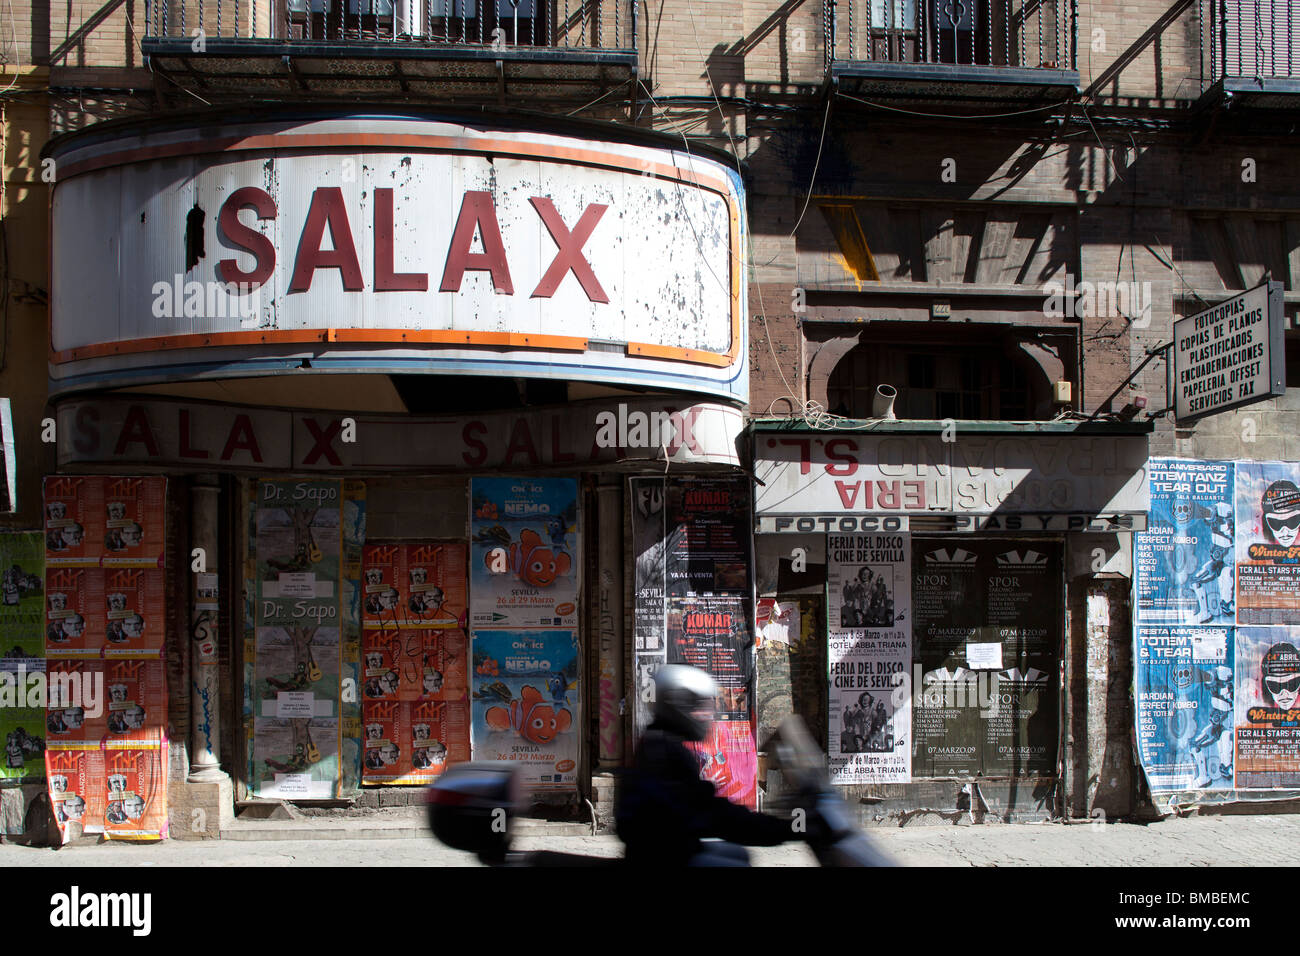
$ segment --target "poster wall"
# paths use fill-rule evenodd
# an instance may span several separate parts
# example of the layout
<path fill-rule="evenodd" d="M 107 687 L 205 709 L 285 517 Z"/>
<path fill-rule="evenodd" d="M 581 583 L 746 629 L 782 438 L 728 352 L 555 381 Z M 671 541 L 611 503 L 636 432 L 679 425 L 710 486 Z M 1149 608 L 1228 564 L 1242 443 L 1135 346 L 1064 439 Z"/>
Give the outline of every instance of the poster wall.
<path fill-rule="evenodd" d="M 1238 586 L 1237 623 L 1243 625 L 1287 625 L 1300 621 L 1300 508 L 1300 463 L 1239 461 L 1236 465 L 1236 554 Z"/>
<path fill-rule="evenodd" d="M 1135 670 L 1137 737 L 1143 766 L 1153 792 L 1292 789 L 1300 786 L 1300 714 L 1294 710 L 1295 690 L 1300 688 L 1297 628 L 1300 614 L 1300 464 L 1284 462 L 1150 460 L 1152 529 L 1137 536 Z"/>
<path fill-rule="evenodd" d="M 1232 789 L 1234 780 L 1234 629 L 1229 627 L 1193 627 L 1163 624 L 1144 624 L 1138 627 L 1134 686 L 1138 749 L 1152 792 L 1198 789 Z"/>
<path fill-rule="evenodd" d="M 45 758 L 47 785 L 64 842 L 74 836 L 74 823 L 84 833 L 103 833 L 110 839 L 159 839 L 167 834 L 166 752 L 167 698 L 163 653 L 166 615 L 165 597 L 166 479 L 160 477 L 62 476 L 44 480 L 45 541 L 44 638 L 46 655 Z"/>
<path fill-rule="evenodd" d="M 252 641 L 246 648 L 247 717 L 251 718 L 249 785 L 259 797 L 329 799 L 338 796 L 341 770 L 341 679 L 343 668 L 343 624 L 347 606 L 342 599 L 346 568 L 344 544 L 344 482 L 335 480 L 264 480 L 256 483 L 251 537 L 254 589 Z"/>
<path fill-rule="evenodd" d="M 1138 568 L 1136 614 L 1148 624 L 1235 625 L 1235 541 L 1234 468 L 1232 462 L 1187 461 L 1172 459 L 1153 459 L 1148 468 L 1151 508 L 1148 530 L 1134 535 L 1135 561 Z"/>
<path fill-rule="evenodd" d="M 1237 628 L 1236 767 L 1236 787 L 1243 790 L 1300 787 L 1300 626 L 1274 627 L 1247 626 Z"/>
<path fill-rule="evenodd" d="M 467 616 L 466 549 L 462 542 L 370 543 L 364 548 L 362 714 L 364 732 L 362 780 L 367 783 L 427 784 L 451 762 L 470 759 L 469 678 L 469 639 L 462 628 Z"/>
<path fill-rule="evenodd" d="M 654 675 L 663 664 L 688 664 L 708 671 L 720 686 L 711 738 L 693 746 L 701 762 L 702 776 L 712 781 L 717 791 L 733 801 L 754 808 L 757 800 L 757 750 L 754 733 L 754 629 L 750 572 L 750 488 L 744 479 L 689 477 L 678 479 L 630 478 L 632 540 L 635 562 L 634 607 L 636 705 L 633 724 L 638 737 L 651 722 Z"/>
<path fill-rule="evenodd" d="M 559 630 L 482 630 L 473 632 L 472 736 L 475 759 L 518 761 L 524 786 L 530 790 L 572 789 L 576 786 L 578 753 L 577 722 L 578 643 L 574 632 Z"/>
<path fill-rule="evenodd" d="M 972 539 L 954 545 L 950 539 L 914 539 L 913 561 L 914 673 L 920 676 L 915 690 L 913 776 L 1035 776 L 1055 773 L 1059 725 L 1058 710 L 1062 608 L 1061 545 L 1039 539 Z"/>
<path fill-rule="evenodd" d="M 470 627 L 575 629 L 577 625 L 578 553 L 578 488 L 576 478 L 474 478 L 471 486 Z"/>
<path fill-rule="evenodd" d="M 829 759 L 833 784 L 903 783 L 911 780 L 912 718 L 908 673 L 912 657 L 911 624 L 911 539 L 908 534 L 827 535 L 829 705 Z"/>

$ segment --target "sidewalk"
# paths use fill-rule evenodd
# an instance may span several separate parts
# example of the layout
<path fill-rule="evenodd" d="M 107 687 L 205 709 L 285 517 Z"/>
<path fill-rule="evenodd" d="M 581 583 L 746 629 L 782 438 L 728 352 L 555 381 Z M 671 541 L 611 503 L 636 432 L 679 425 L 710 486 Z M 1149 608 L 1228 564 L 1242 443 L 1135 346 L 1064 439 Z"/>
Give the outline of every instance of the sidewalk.
<path fill-rule="evenodd" d="M 1294 865 L 1300 841 L 1300 814 L 1171 818 L 1145 826 L 1126 824 L 990 824 L 979 826 L 915 826 L 871 829 L 868 836 L 903 866 L 1076 866 L 1131 867 L 1160 866 L 1229 867 Z M 57 849 L 0 845 L 0 867 L 305 866 L 369 867 L 386 866 L 478 866 L 474 856 L 449 849 L 428 836 L 393 835 L 385 839 L 358 839 L 342 832 L 332 839 L 169 841 L 154 845 L 112 844 L 78 845 Z M 614 836 L 551 835 L 522 836 L 514 848 L 607 856 L 619 856 L 622 846 Z M 750 850 L 755 864 L 763 866 L 816 866 L 811 853 L 801 844 Z M 357 834 L 370 824 L 357 820 Z"/>

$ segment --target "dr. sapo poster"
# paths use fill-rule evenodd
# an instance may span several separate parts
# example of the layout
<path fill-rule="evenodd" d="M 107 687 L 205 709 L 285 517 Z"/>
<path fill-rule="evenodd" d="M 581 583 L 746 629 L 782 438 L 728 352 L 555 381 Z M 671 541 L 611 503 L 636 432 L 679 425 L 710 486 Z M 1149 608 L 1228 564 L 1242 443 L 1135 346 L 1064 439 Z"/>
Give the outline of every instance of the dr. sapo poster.
<path fill-rule="evenodd" d="M 471 509 L 471 627 L 576 628 L 579 556 L 577 480 L 564 478 L 477 478 L 472 480 Z"/>
<path fill-rule="evenodd" d="M 524 785 L 532 790 L 573 789 L 577 784 L 579 706 L 577 697 L 578 643 L 571 631 L 537 631 L 491 630 L 472 633 L 472 743 L 474 760 L 514 760 L 521 769 Z"/>
<path fill-rule="evenodd" d="M 828 535 L 827 536 L 830 694 L 828 742 L 832 781 L 837 784 L 897 783 L 911 780 L 911 695 L 908 685 L 911 656 L 911 539 L 907 534 Z"/>

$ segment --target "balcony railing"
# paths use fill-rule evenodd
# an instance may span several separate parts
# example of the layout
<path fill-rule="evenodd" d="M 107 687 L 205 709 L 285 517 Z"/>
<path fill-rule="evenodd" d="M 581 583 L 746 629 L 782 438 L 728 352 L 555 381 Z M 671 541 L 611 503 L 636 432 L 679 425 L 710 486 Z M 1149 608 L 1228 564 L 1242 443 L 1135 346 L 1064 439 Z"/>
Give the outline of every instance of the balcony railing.
<path fill-rule="evenodd" d="M 196 56 L 206 52 L 208 39 L 276 40 L 287 44 L 356 44 L 393 43 L 395 53 L 399 48 L 478 47 L 485 51 L 633 51 L 636 44 L 636 0 L 332 0 L 145 0 L 145 37 L 149 39 L 188 39 Z"/>
<path fill-rule="evenodd" d="M 1202 38 L 1202 67 L 1209 70 L 1208 78 L 1211 83 L 1227 78 L 1300 78 L 1300 0 L 1202 0 L 1201 8 Z"/>
<path fill-rule="evenodd" d="M 911 64 L 944 64 L 1000 68 L 1041 68 L 1072 71 L 1075 67 L 1076 0 L 824 0 L 827 60 Z"/>

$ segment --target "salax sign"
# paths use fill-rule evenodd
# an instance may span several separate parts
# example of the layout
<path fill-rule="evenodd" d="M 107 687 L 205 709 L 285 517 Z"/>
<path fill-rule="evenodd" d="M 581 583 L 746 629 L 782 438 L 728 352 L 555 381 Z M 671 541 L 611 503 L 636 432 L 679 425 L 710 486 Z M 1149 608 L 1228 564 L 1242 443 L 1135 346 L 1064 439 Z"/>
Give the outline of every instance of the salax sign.
<path fill-rule="evenodd" d="M 60 174 L 53 198 L 52 378 L 117 382 L 174 365 L 222 362 L 228 375 L 292 352 L 314 351 L 312 364 L 360 369 L 435 371 L 535 376 L 543 366 L 558 378 L 673 385 L 745 399 L 741 190 L 738 174 L 719 161 L 670 149 L 388 117 L 159 132 L 155 129 L 61 140 L 54 148 Z"/>

